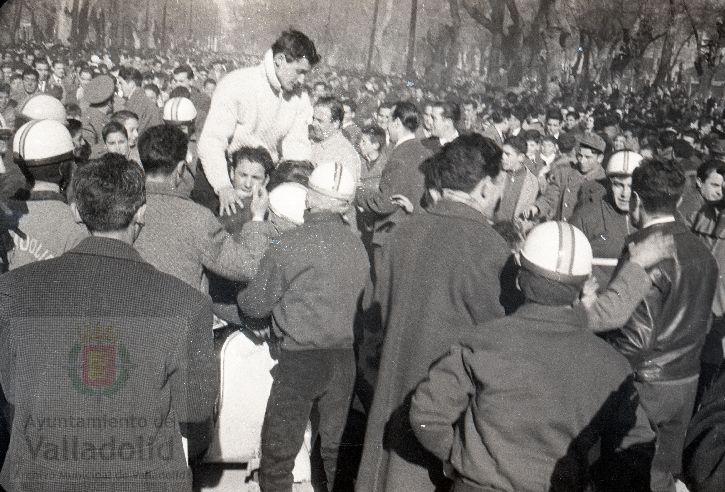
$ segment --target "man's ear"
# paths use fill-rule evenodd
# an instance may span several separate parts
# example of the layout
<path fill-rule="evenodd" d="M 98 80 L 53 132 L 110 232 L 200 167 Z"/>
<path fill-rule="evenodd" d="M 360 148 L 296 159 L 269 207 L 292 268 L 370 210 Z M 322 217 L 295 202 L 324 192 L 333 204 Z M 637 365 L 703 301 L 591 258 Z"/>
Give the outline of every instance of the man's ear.
<path fill-rule="evenodd" d="M 141 224 L 141 225 L 145 224 L 145 214 L 147 206 L 144 202 L 134 215 L 134 220 L 137 224 Z"/>
<path fill-rule="evenodd" d="M 81 224 L 83 223 L 80 214 L 78 210 L 77 204 L 75 201 L 71 202 L 70 206 L 73 216 L 75 222 Z"/>
<path fill-rule="evenodd" d="M 273 59 L 275 66 L 279 67 L 283 65 L 281 64 L 286 61 L 285 54 L 281 52 L 274 55 Z"/>

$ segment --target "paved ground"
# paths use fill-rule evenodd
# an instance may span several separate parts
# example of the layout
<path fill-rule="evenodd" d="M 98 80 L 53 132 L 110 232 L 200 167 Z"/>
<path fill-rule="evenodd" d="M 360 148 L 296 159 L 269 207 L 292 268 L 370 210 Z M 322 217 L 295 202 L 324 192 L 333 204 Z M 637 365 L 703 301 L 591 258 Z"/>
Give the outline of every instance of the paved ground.
<path fill-rule="evenodd" d="M 251 481 L 244 483 L 247 476 L 246 470 L 229 466 L 212 464 L 200 467 L 196 467 L 194 477 L 195 485 L 194 492 L 259 492 L 260 490 L 256 482 Z M 301 484 L 295 484 L 293 492 L 313 492 L 314 489 L 310 483 L 305 483 Z"/>

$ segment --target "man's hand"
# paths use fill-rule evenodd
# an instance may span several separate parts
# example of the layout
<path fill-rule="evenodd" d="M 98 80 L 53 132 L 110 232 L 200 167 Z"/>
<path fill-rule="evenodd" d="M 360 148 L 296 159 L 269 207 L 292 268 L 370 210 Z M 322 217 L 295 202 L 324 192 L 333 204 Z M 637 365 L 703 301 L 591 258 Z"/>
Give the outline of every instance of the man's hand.
<path fill-rule="evenodd" d="M 643 240 L 637 243 L 629 243 L 630 261 L 639 265 L 643 268 L 647 269 L 666 259 L 671 258 L 675 255 L 675 250 L 674 239 L 672 235 L 666 235 L 659 231 L 650 235 Z"/>
<path fill-rule="evenodd" d="M 405 196 L 401 194 L 391 195 L 391 202 L 396 205 L 402 208 L 409 214 L 414 211 L 414 206 L 410 200 Z"/>
<path fill-rule="evenodd" d="M 596 302 L 597 298 L 597 292 L 599 288 L 598 282 L 594 276 L 590 276 L 585 282 L 582 288 L 582 291 L 580 296 L 580 300 L 584 307 L 588 309 Z"/>
<path fill-rule="evenodd" d="M 263 221 L 269 205 L 269 194 L 264 186 L 255 185 L 253 190 L 252 199 L 250 207 L 253 215 L 253 220 Z"/>
<path fill-rule="evenodd" d="M 218 195 L 220 203 L 219 211 L 220 215 L 233 215 L 236 211 L 236 205 L 238 205 L 240 209 L 244 207 L 241 198 L 233 187 L 229 186 L 230 187 L 225 187 L 219 190 Z"/>
<path fill-rule="evenodd" d="M 526 220 L 532 220 L 536 218 L 539 214 L 540 211 L 536 205 L 532 205 L 532 206 L 525 210 L 521 213 L 521 218 L 525 219 Z"/>

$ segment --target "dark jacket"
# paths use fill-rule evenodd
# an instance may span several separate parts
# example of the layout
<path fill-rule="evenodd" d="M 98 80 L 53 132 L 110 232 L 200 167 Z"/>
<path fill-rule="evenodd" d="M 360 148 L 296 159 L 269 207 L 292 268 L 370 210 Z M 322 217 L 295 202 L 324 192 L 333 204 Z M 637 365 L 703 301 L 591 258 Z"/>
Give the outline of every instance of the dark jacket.
<path fill-rule="evenodd" d="M 511 251 L 502 237 L 489 226 L 485 217 L 478 211 L 464 204 L 443 199 L 434 205 L 427 214 L 416 215 L 400 226 L 383 250 L 382 262 L 378 269 L 372 304 L 368 310 L 379 313 L 383 327 L 378 331 L 366 331 L 360 346 L 360 362 L 364 377 L 374 380 L 375 367 L 380 360 L 373 405 L 369 415 L 357 488 L 361 491 L 410 490 L 421 492 L 434 489 L 435 474 L 440 471 L 440 465 L 426 458 L 426 453 L 414 437 L 407 418 L 411 392 L 425 377 L 430 365 L 447 351 L 452 343 L 477 331 L 477 325 L 502 316 L 500 276 Z"/>
<path fill-rule="evenodd" d="M 653 382 L 677 380 L 696 376 L 700 370 L 699 358 L 709 326 L 712 304 L 718 278 L 718 266 L 708 248 L 680 222 L 668 222 L 647 227 L 629 236 L 625 243 L 639 242 L 657 231 L 673 235 L 676 249 L 675 258 L 660 262 L 648 271 L 653 283 L 648 294 L 635 310 L 629 321 L 609 338 L 614 347 L 628 358 L 638 381 Z M 627 252 L 622 261 L 629 259 Z"/>
<path fill-rule="evenodd" d="M 376 222 L 373 243 L 379 245 L 384 244 L 399 223 L 407 217 L 407 213 L 398 206 L 391 203 L 390 196 L 397 194 L 401 194 L 407 197 L 414 205 L 414 214 L 422 211 L 421 201 L 425 192 L 424 177 L 419 168 L 420 164 L 433 153 L 418 140 L 414 139 L 404 142 L 389 151 L 387 163 L 382 173 L 378 190 L 363 193 L 357 200 L 359 206 L 366 212 L 370 212 L 376 216 Z"/>
<path fill-rule="evenodd" d="M 632 224 L 628 214 L 619 211 L 607 195 L 595 201 L 587 201 L 578 205 L 569 223 L 584 232 L 591 245 L 594 259 L 592 271 L 601 288 L 606 287 L 612 277 L 619 258 L 623 251 L 626 237 L 636 230 Z"/>
<path fill-rule="evenodd" d="M 6 491 L 51 491 L 64 490 L 111 491 L 119 488 L 177 492 L 191 490 L 191 479 L 176 424 L 187 422 L 202 422 L 211 418 L 218 389 L 218 373 L 214 359 L 211 304 L 206 297 L 175 277 L 160 272 L 143 260 L 131 246 L 116 240 L 92 237 L 58 258 L 37 262 L 0 276 L 0 372 L 4 394 L 14 411 L 9 452 L 0 475 L 0 482 Z"/>
<path fill-rule="evenodd" d="M 588 454 L 601 442 L 601 461 L 612 460 L 616 450 L 631 450 L 630 458 L 640 458 L 639 467 L 633 475 L 643 478 L 648 476 L 647 450 L 653 449 L 654 436 L 643 408 L 639 404 L 627 360 L 585 328 L 586 320 L 570 307 L 527 303 L 511 316 L 479 325 L 476 333 L 457 345 L 431 368 L 428 378 L 419 385 L 412 401 L 410 416 L 413 430 L 422 444 L 442 461 L 451 464 L 463 481 L 479 490 L 516 491 L 552 490 L 583 491 L 590 475 Z M 608 470 L 621 478 L 627 468 L 623 467 Z M 630 485 L 619 490 L 637 490 Z M 630 459 L 619 464 L 632 466 Z"/>
<path fill-rule="evenodd" d="M 258 274 L 238 296 L 238 303 L 242 312 L 249 317 L 262 318 L 272 315 L 273 327 L 276 335 L 282 338 L 281 348 L 289 350 L 305 350 L 321 348 L 351 348 L 353 341 L 353 324 L 358 301 L 369 275 L 368 257 L 361 241 L 343 221 L 340 215 L 327 212 L 305 213 L 305 224 L 281 234 L 274 242 L 262 259 Z"/>

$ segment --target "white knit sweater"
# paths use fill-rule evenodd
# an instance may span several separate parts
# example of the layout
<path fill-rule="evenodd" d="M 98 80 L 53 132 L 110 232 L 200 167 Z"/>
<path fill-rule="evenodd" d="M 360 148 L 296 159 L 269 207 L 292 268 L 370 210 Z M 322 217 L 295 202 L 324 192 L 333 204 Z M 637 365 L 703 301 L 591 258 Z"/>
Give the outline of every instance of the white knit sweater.
<path fill-rule="evenodd" d="M 275 73 L 272 51 L 268 50 L 262 63 L 257 66 L 237 69 L 224 77 L 219 83 L 213 95 L 209 112 L 198 142 L 198 154 L 209 183 L 217 192 L 222 188 L 231 186 L 224 151 L 233 152 L 244 146 L 261 146 L 267 149 L 275 161 L 281 159 L 310 160 L 310 144 L 308 136 L 308 126 L 312 119 L 312 106 L 307 93 L 289 95 L 282 90 Z"/>

